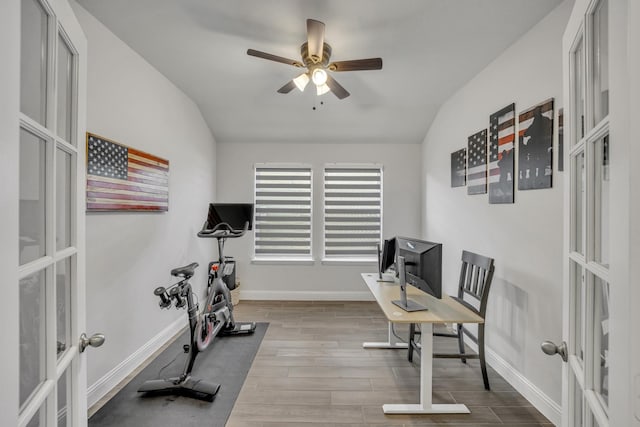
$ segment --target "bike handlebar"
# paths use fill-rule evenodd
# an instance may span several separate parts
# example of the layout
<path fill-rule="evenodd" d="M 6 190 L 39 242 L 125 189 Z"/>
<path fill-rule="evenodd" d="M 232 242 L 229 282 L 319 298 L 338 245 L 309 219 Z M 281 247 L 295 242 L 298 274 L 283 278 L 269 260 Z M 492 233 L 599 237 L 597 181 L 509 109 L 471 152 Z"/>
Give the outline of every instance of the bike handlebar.
<path fill-rule="evenodd" d="M 236 229 L 232 228 L 229 224 L 225 222 L 221 222 L 211 229 L 207 229 L 207 222 L 205 221 L 202 230 L 197 233 L 198 237 L 205 238 L 214 238 L 218 239 L 225 238 L 233 238 L 242 237 L 247 231 L 249 227 L 249 221 L 245 222 L 244 229 Z"/>

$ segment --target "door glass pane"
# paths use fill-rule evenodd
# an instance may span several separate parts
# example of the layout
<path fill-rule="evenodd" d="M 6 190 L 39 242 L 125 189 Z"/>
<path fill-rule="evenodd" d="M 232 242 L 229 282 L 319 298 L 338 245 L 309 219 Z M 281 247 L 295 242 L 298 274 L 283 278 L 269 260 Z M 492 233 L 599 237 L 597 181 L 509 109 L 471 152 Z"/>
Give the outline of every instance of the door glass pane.
<path fill-rule="evenodd" d="M 597 419 L 591 410 L 590 408 L 588 411 L 588 418 L 589 424 L 588 422 L 587 426 L 592 427 L 601 427 L 601 426 Z"/>
<path fill-rule="evenodd" d="M 21 265 L 39 258 L 45 255 L 45 197 L 46 193 L 45 178 L 46 173 L 45 166 L 45 160 L 46 152 L 45 141 L 21 128 L 20 133 L 20 181 L 19 186 L 20 190 L 19 221 L 20 250 L 19 261 Z"/>
<path fill-rule="evenodd" d="M 583 426 L 583 395 L 582 390 L 572 371 L 572 373 L 570 374 L 573 391 L 573 422 L 572 426 Z"/>
<path fill-rule="evenodd" d="M 37 0 L 22 0 L 21 11 L 21 88 L 20 97 L 21 111 L 39 123 L 45 126 L 46 114 L 47 47 L 48 41 L 47 31 L 48 25 L 48 17 L 46 12 Z"/>
<path fill-rule="evenodd" d="M 71 51 L 62 37 L 58 36 L 57 93 L 57 134 L 68 142 L 74 142 L 72 139 L 72 99 L 73 65 L 73 56 Z"/>
<path fill-rule="evenodd" d="M 594 118 L 596 123 L 602 120 L 609 112 L 609 103 L 608 38 L 608 0 L 601 0 L 594 11 L 593 18 L 593 35 L 594 39 L 593 48 L 593 73 L 594 95 Z"/>
<path fill-rule="evenodd" d="M 70 379 L 70 368 L 59 378 L 57 386 L 57 397 L 58 401 L 57 410 L 57 427 L 71 427 L 70 418 L 70 412 L 68 406 L 71 402 L 71 386 L 72 382 Z"/>
<path fill-rule="evenodd" d="M 578 43 L 573 55 L 574 85 L 573 89 L 575 106 L 573 118 L 574 120 L 574 129 L 572 143 L 575 144 L 584 137 L 585 128 L 584 127 L 585 110 L 584 77 L 584 44 L 582 38 Z"/>
<path fill-rule="evenodd" d="M 19 372 L 20 376 L 19 401 L 21 406 L 26 402 L 28 398 L 40 383 L 44 380 L 45 370 L 45 342 L 44 338 L 45 330 L 44 326 L 45 318 L 45 274 L 43 270 L 19 280 L 19 308 L 20 318 L 19 322 L 20 348 L 20 365 Z"/>
<path fill-rule="evenodd" d="M 604 266 L 609 267 L 609 247 L 610 243 L 609 234 L 609 201 L 610 197 L 609 182 L 609 135 L 595 142 L 594 159 L 594 202 L 595 200 L 594 221 L 595 230 L 594 237 L 594 260 Z"/>
<path fill-rule="evenodd" d="M 573 225 L 572 230 L 573 243 L 572 248 L 574 251 L 584 255 L 584 237 L 585 207 L 584 209 L 586 185 L 585 184 L 585 156 L 584 152 L 581 152 L 572 159 L 573 165 L 572 171 L 575 184 L 575 191 L 573 195 L 573 208 L 574 212 L 572 214 Z"/>
<path fill-rule="evenodd" d="M 27 425 L 27 427 L 36 427 L 45 426 L 46 424 L 44 419 L 43 419 L 45 412 L 40 408 L 33 417 Z"/>
<path fill-rule="evenodd" d="M 608 363 L 609 341 L 609 284 L 595 276 L 594 321 L 594 341 L 595 345 L 594 364 L 594 391 L 600 395 L 605 406 L 608 406 L 609 396 L 609 382 L 608 373 L 609 367 Z"/>
<path fill-rule="evenodd" d="M 71 257 L 61 261 L 56 264 L 56 306 L 57 328 L 57 352 L 58 356 L 62 355 L 65 350 L 69 347 L 70 339 L 70 315 L 71 293 Z"/>
<path fill-rule="evenodd" d="M 72 209 L 71 202 L 71 192 L 72 188 L 71 179 L 71 169 L 72 159 L 71 155 L 58 148 L 56 160 L 56 250 L 67 248 L 71 245 L 71 213 Z"/>
<path fill-rule="evenodd" d="M 585 309 L 586 299 L 585 284 L 583 278 L 583 271 L 581 266 L 577 263 L 570 261 L 572 266 L 571 271 L 572 295 L 572 299 L 574 306 L 573 328 L 574 342 L 575 344 L 574 349 L 576 357 L 582 362 L 584 359 L 584 354 L 585 318 Z"/>

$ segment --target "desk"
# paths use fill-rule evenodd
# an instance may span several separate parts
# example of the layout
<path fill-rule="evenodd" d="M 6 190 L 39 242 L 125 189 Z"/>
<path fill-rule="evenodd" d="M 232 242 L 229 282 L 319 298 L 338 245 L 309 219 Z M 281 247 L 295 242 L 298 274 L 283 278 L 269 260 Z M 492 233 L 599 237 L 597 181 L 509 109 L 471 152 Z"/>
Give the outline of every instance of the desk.
<path fill-rule="evenodd" d="M 407 289 L 407 297 L 428 308 L 428 311 L 406 312 L 390 301 L 400 299 L 400 289 L 398 283 L 391 283 L 377 282 L 377 274 L 362 273 L 362 277 L 385 315 L 389 323 L 389 341 L 385 343 L 363 343 L 364 348 L 407 348 L 406 343 L 398 343 L 393 336 L 391 329 L 391 323 L 420 324 L 422 341 L 420 376 L 420 403 L 414 404 L 383 404 L 383 411 L 387 414 L 435 414 L 458 413 L 471 413 L 465 404 L 432 404 L 432 397 L 433 323 L 482 323 L 483 319 L 445 294 L 442 299 L 437 299 L 408 284 Z"/>

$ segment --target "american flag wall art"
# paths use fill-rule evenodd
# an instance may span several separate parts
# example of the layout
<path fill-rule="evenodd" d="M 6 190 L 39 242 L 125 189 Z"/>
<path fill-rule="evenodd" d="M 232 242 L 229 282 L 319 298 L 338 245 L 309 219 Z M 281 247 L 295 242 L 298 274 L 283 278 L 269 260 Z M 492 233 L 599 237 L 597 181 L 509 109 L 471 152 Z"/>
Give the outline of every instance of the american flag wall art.
<path fill-rule="evenodd" d="M 515 142 L 515 104 L 512 103 L 490 116 L 489 161 L 489 204 L 514 203 L 514 164 Z"/>
<path fill-rule="evenodd" d="M 485 129 L 467 138 L 468 140 L 468 188 L 467 194 L 471 195 L 476 194 L 485 194 L 487 191 L 487 130 Z"/>
<path fill-rule="evenodd" d="M 519 114 L 519 135 L 518 158 L 519 162 L 518 177 L 518 190 L 524 190 L 546 188 L 552 187 L 552 148 L 553 134 L 554 100 L 552 98 Z"/>
<path fill-rule="evenodd" d="M 87 133 L 87 211 L 155 211 L 164 212 L 168 211 L 168 199 L 169 161 L 123 145 L 91 133 Z"/>
<path fill-rule="evenodd" d="M 466 185 L 466 148 L 464 148 L 451 153 L 451 187 L 460 187 Z"/>

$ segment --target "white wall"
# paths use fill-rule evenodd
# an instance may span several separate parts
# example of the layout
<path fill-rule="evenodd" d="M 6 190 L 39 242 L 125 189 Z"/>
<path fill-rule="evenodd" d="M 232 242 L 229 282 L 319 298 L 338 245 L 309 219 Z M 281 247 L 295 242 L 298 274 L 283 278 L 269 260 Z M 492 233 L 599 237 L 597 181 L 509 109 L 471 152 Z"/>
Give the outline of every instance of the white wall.
<path fill-rule="evenodd" d="M 370 294 L 359 274 L 364 271 L 376 271 L 376 263 L 349 265 L 323 264 L 319 261 L 322 253 L 322 173 L 325 163 L 379 163 L 384 165 L 383 180 L 384 185 L 383 228 L 384 238 L 396 235 L 420 236 L 420 144 L 350 144 L 296 144 L 248 143 L 218 144 L 217 171 L 217 202 L 253 202 L 254 168 L 255 163 L 289 163 L 293 162 L 311 164 L 313 169 L 313 251 L 316 261 L 312 264 L 252 264 L 253 232 L 240 239 L 228 241 L 224 251 L 226 255 L 234 256 L 238 263 L 237 275 L 241 283 L 240 291 L 241 298 L 262 299 L 371 299 Z"/>
<path fill-rule="evenodd" d="M 455 292 L 459 272 L 461 250 L 466 249 L 495 258 L 496 267 L 487 314 L 487 344 L 521 382 L 529 383 L 557 416 L 561 399 L 561 358 L 545 356 L 540 349 L 540 343 L 547 338 L 560 343 L 562 336 L 561 309 L 562 285 L 562 249 L 563 203 L 562 173 L 557 171 L 557 160 L 554 155 L 553 188 L 515 192 L 515 204 L 489 205 L 487 195 L 467 195 L 467 187 L 450 188 L 450 153 L 466 146 L 468 136 L 489 126 L 489 115 L 515 101 L 517 113 L 551 97 L 555 98 L 555 108 L 562 107 L 562 69 L 561 58 L 562 36 L 571 8 L 571 1 L 565 1 L 462 88 L 442 106 L 423 143 L 424 215 L 424 237 L 444 244 L 444 282 L 449 293 Z M 554 149 L 557 149 L 557 135 L 554 135 Z"/>
<path fill-rule="evenodd" d="M 210 246 L 196 237 L 206 213 L 209 201 L 215 199 L 215 142 L 196 105 L 184 94 L 81 7 L 74 3 L 73 7 L 88 39 L 88 109 L 87 130 L 170 161 L 169 213 L 115 213 L 86 214 L 87 279 L 87 333 L 102 332 L 107 336 L 103 347 L 88 352 L 88 384 L 92 385 L 109 373 L 177 319 L 182 317 L 186 326 L 185 311 L 161 311 L 153 293 L 154 287 L 171 283 L 170 269 L 194 261 L 205 266 L 215 253 Z M 206 281 L 206 267 L 201 267 L 193 280 L 201 293 Z"/>

